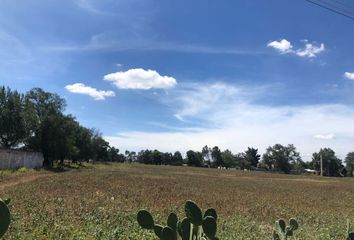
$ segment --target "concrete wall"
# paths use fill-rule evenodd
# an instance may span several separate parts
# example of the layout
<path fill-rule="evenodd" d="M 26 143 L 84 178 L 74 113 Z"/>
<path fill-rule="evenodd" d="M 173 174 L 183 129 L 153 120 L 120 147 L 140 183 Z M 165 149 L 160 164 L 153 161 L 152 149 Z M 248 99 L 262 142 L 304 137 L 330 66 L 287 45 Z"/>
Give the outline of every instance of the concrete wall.
<path fill-rule="evenodd" d="M 15 169 L 23 167 L 30 168 L 38 168 L 42 167 L 43 163 L 43 157 L 42 153 L 26 151 L 13 150 L 5 149 L 0 149 L 0 169 Z"/>

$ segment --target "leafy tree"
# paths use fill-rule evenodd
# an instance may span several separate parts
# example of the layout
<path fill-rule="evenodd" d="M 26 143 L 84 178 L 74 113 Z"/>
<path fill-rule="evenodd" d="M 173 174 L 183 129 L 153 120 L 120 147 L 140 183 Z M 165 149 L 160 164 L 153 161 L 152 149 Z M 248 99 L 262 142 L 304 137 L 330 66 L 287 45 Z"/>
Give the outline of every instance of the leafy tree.
<path fill-rule="evenodd" d="M 238 154 L 239 164 L 241 170 L 248 169 L 252 168 L 251 167 L 251 162 L 245 157 L 245 153 L 243 152 Z"/>
<path fill-rule="evenodd" d="M 249 165 L 246 161 L 245 163 L 244 153 L 236 153 L 238 154 L 234 154 L 234 158 L 236 166 L 237 168 L 237 166 L 241 168 L 239 169 L 243 169 L 242 170 L 246 168 L 247 169 Z"/>
<path fill-rule="evenodd" d="M 227 149 L 228 150 L 226 150 L 221 153 L 222 161 L 224 164 L 224 166 L 229 168 L 232 167 L 236 167 L 237 163 L 236 164 L 236 160 L 234 156 L 231 151 Z"/>
<path fill-rule="evenodd" d="M 353 177 L 354 163 L 354 152 L 349 152 L 346 157 L 345 160 L 347 171 L 349 176 Z"/>
<path fill-rule="evenodd" d="M 203 165 L 203 157 L 201 152 L 196 152 L 192 150 L 190 150 L 186 152 L 187 158 L 187 163 L 189 166 L 193 166 L 200 167 Z"/>
<path fill-rule="evenodd" d="M 96 131 L 92 139 L 92 145 L 93 155 L 93 159 L 96 161 L 106 161 L 108 160 L 108 156 L 109 144 L 106 140 L 104 140 L 100 133 Z"/>
<path fill-rule="evenodd" d="M 213 164 L 215 167 L 224 166 L 224 163 L 222 158 L 220 149 L 216 146 L 214 146 L 211 151 L 211 155 L 213 162 Z"/>
<path fill-rule="evenodd" d="M 257 163 L 258 164 L 260 159 L 260 155 L 258 153 L 258 149 L 248 147 L 248 148 L 245 152 L 244 157 L 245 161 L 246 161 L 253 167 L 257 167 Z"/>
<path fill-rule="evenodd" d="M 93 145 L 92 141 L 93 135 L 93 130 L 77 125 L 76 129 L 75 130 L 75 146 L 78 150 L 77 155 L 72 156 L 74 161 L 80 160 L 81 161 L 88 161 L 93 158 Z"/>
<path fill-rule="evenodd" d="M 174 165 L 179 166 L 183 164 L 183 159 L 182 154 L 178 151 L 177 151 L 173 154 L 172 159 L 172 160 L 171 164 Z"/>
<path fill-rule="evenodd" d="M 321 158 L 322 156 L 323 170 L 323 175 L 328 176 L 338 176 L 339 174 L 339 170 L 341 170 L 341 161 L 335 154 L 335 153 L 332 149 L 328 148 L 323 148 L 317 153 L 313 153 L 312 159 L 312 163 L 314 167 L 317 171 L 321 171 Z"/>
<path fill-rule="evenodd" d="M 153 164 L 160 165 L 162 164 L 162 159 L 163 157 L 161 152 L 155 149 L 156 150 L 152 151 L 151 156 L 152 156 L 152 160 Z"/>
<path fill-rule="evenodd" d="M 36 116 L 38 121 L 41 122 L 47 118 L 48 116 L 62 114 L 65 109 L 66 105 L 66 104 L 65 100 L 58 95 L 53 93 L 43 91 L 43 90 L 39 88 L 35 88 L 31 90 L 25 96 L 28 101 L 33 104 L 34 110 L 36 112 Z"/>
<path fill-rule="evenodd" d="M 137 155 L 135 151 L 130 151 L 126 150 L 125 153 L 125 160 L 130 163 L 135 162 L 137 159 Z"/>
<path fill-rule="evenodd" d="M 118 149 L 114 147 L 109 147 L 108 150 L 108 161 L 115 162 L 121 162 L 121 163 L 125 161 L 125 159 L 124 155 L 119 153 L 119 149 Z"/>
<path fill-rule="evenodd" d="M 154 163 L 152 161 L 152 153 L 151 155 L 152 151 L 150 150 L 142 150 L 138 153 L 137 160 L 139 163 L 150 164 Z"/>
<path fill-rule="evenodd" d="M 162 164 L 167 165 L 171 165 L 172 163 L 172 157 L 173 157 L 171 153 L 167 152 L 163 153 L 162 154 Z"/>
<path fill-rule="evenodd" d="M 17 91 L 13 91 L 9 88 L 1 87 L 0 90 L 0 145 L 6 148 L 10 148 L 15 147 L 24 142 L 31 134 L 30 130 L 31 126 L 31 118 L 28 116 L 30 108 L 28 106 L 23 94 L 18 93 Z"/>
<path fill-rule="evenodd" d="M 51 138 L 47 139 L 47 143 L 45 145 L 45 149 L 48 154 L 49 159 L 53 162 L 55 160 L 60 160 L 60 164 L 63 164 L 65 159 L 68 157 L 78 155 L 78 150 L 75 146 L 75 130 L 78 124 L 72 116 L 53 115 L 46 118 L 43 123 L 42 129 L 46 134 L 43 136 L 44 140 L 46 136 L 51 136 Z"/>
<path fill-rule="evenodd" d="M 273 169 L 277 170 L 282 171 L 285 173 L 290 173 L 291 169 L 291 164 L 301 161 L 301 158 L 294 145 L 290 144 L 288 146 L 284 146 L 280 144 L 276 144 L 272 147 L 267 147 L 266 152 L 263 156 L 263 162 L 267 165 L 269 169 Z"/>
<path fill-rule="evenodd" d="M 56 127 L 60 127 L 60 121 L 63 120 L 63 112 L 65 108 L 66 104 L 64 99 L 60 98 L 57 94 L 46 92 L 39 88 L 34 88 L 25 95 L 26 101 L 30 107 L 33 111 L 30 117 L 33 122 L 33 132 L 29 138 L 26 143 L 26 147 L 36 151 L 40 151 L 43 153 L 44 161 L 44 165 L 51 166 L 53 162 L 53 157 L 56 154 L 49 151 L 55 148 L 53 141 L 51 141 L 58 137 L 55 134 L 60 130 L 52 128 Z"/>

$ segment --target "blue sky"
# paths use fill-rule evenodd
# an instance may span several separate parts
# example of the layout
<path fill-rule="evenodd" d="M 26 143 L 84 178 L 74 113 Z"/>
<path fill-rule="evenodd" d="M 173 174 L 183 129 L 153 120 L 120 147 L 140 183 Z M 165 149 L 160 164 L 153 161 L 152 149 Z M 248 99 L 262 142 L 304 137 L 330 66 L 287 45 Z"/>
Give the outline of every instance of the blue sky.
<path fill-rule="evenodd" d="M 205 145 L 227 148 L 235 152 L 243 151 L 248 146 L 258 147 L 262 153 L 267 146 L 277 143 L 285 144 L 294 143 L 306 161 L 312 153 L 322 147 L 332 147 L 342 159 L 348 151 L 354 151 L 354 94 L 353 30 L 354 21 L 318 7 L 303 0 L 208 1 L 204 1 L 120 0 L 29 0 L 25 1 L 9 0 L 0 0 L 0 84 L 25 92 L 34 87 L 40 87 L 48 91 L 55 92 L 67 100 L 67 113 L 74 114 L 84 126 L 99 128 L 110 143 L 121 149 L 138 150 L 145 148 L 155 148 L 165 151 L 186 150 L 190 149 L 199 150 Z M 354 8 L 354 4 L 341 0 L 347 5 Z"/>

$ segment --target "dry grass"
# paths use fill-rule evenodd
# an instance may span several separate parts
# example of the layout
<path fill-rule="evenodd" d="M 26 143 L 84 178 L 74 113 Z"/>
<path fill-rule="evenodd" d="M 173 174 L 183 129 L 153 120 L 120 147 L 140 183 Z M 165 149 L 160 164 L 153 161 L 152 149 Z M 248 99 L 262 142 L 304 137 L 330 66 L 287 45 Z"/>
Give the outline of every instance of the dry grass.
<path fill-rule="evenodd" d="M 91 168 L 47 175 L 27 182 L 0 189 L 0 195 L 12 198 L 11 209 L 14 219 L 5 239 L 155 239 L 152 234 L 141 230 L 135 220 L 135 214 L 141 208 L 148 208 L 163 224 L 169 212 L 174 210 L 182 218 L 184 201 L 190 199 L 196 201 L 202 208 L 215 207 L 220 215 L 218 234 L 221 239 L 270 239 L 273 221 L 280 218 L 296 217 L 301 224 L 296 236 L 300 239 L 344 239 L 346 218 L 354 219 L 354 183 L 353 179 L 325 178 L 310 176 L 294 176 L 256 172 L 247 172 L 232 170 L 205 169 L 184 167 L 158 166 L 118 164 L 100 164 Z M 6 184 L 7 179 L 0 184 Z"/>

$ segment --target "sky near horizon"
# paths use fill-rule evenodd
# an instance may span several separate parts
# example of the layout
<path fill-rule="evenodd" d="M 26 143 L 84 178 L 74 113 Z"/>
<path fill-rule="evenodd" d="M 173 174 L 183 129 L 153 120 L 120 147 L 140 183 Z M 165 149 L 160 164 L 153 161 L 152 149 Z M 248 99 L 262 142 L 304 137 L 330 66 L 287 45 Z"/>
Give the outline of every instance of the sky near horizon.
<path fill-rule="evenodd" d="M 354 21 L 311 4 L 304 0 L 207 1 L 161 0 L 27 0 L 0 0 L 0 84 L 24 92 L 34 87 L 57 93 L 67 101 L 66 112 L 75 115 L 84 126 L 99 128 L 109 142 L 122 150 L 158 149 L 162 151 L 199 150 L 205 145 L 229 149 L 235 153 L 243 151 L 250 145 L 264 152 L 267 146 L 277 144 L 294 144 L 304 160 L 310 160 L 311 154 L 323 147 L 331 147 L 343 159 L 348 152 L 354 151 L 354 47 Z M 341 1 L 354 9 L 354 4 L 346 0 Z"/>

